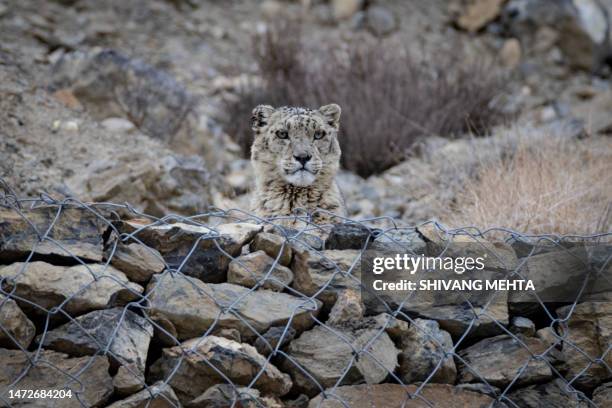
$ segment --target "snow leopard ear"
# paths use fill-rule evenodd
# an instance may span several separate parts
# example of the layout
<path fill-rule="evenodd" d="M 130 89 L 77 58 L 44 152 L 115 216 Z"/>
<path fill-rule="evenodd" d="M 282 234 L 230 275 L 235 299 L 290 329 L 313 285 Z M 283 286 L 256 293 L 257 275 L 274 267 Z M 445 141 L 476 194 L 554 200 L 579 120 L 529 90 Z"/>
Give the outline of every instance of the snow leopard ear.
<path fill-rule="evenodd" d="M 320 107 L 319 112 L 323 114 L 328 121 L 329 125 L 337 129 L 339 128 L 339 124 L 341 112 L 340 106 L 336 104 L 329 104 Z"/>
<path fill-rule="evenodd" d="M 268 120 L 271 115 L 275 110 L 272 106 L 268 105 L 258 105 L 253 109 L 251 119 L 251 127 L 253 131 L 258 132 L 260 129 L 268 124 Z"/>

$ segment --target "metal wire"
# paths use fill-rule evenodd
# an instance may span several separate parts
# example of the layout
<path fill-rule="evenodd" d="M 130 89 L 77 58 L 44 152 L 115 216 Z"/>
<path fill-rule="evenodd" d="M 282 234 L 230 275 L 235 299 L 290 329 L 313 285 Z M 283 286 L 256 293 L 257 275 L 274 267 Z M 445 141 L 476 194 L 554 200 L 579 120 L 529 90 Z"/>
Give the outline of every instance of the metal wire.
<path fill-rule="evenodd" d="M 403 320 L 420 331 L 442 353 L 442 357 L 424 380 L 417 384 L 413 392 L 406 391 L 405 405 L 415 399 L 428 406 L 436 406 L 423 393 L 447 357 L 463 365 L 494 395 L 491 407 L 519 407 L 509 395 L 522 373 L 534 362 L 544 362 L 566 387 L 564 391 L 588 406 L 597 406 L 586 394 L 574 387 L 575 382 L 594 364 L 605 367 L 612 378 L 612 370 L 604 360 L 612 347 L 609 343 L 602 356 L 591 356 L 570 340 L 567 324 L 580 300 L 580 294 L 570 306 L 568 315 L 560 317 L 535 293 L 535 300 L 550 319 L 550 328 L 563 327 L 563 336 L 553 332 L 557 342 L 541 353 L 535 353 L 515 334 L 489 312 L 495 293 L 483 306 L 476 306 L 465 296 L 464 303 L 468 305 L 473 316 L 464 333 L 455 340 L 451 348 L 446 347 L 434 336 L 416 323 L 414 315 L 405 311 L 411 299 L 409 295 L 395 307 L 379 299 L 384 310 L 391 316 L 362 347 L 358 347 L 341 331 L 317 317 L 317 298 L 332 286 L 339 277 L 364 288 L 358 273 L 361 259 L 372 242 L 384 240 L 410 252 L 414 248 L 396 238 L 397 234 L 418 235 L 417 227 L 432 227 L 442 238 L 469 237 L 478 242 L 481 238 L 507 242 L 523 241 L 535 244 L 530 253 L 509 273 L 509 277 L 522 277 L 521 268 L 540 243 L 562 249 L 568 240 L 589 243 L 609 242 L 612 232 L 603 234 L 562 236 L 554 235 L 534 236 L 503 228 L 490 228 L 482 231 L 474 227 L 449 229 L 435 221 L 418 225 L 403 225 L 400 221 L 385 217 L 357 220 L 346 218 L 342 220 L 366 228 L 368 236 L 349 268 L 344 270 L 324 251 L 309 244 L 306 234 L 328 231 L 332 226 L 314 225 L 311 221 L 314 214 L 299 213 L 294 216 L 263 219 L 239 209 L 215 210 L 189 217 L 173 214 L 158 218 L 143 213 L 128 204 L 104 203 L 87 203 L 74 199 L 57 200 L 45 194 L 37 198 L 20 199 L 8 185 L 0 179 L 0 207 L 14 212 L 31 228 L 36 240 L 16 276 L 0 278 L 0 311 L 10 299 L 35 309 L 46 316 L 44 324 L 36 330 L 41 337 L 37 345 L 25 350 L 0 321 L 0 333 L 4 333 L 27 358 L 27 367 L 9 384 L 0 390 L 0 405 L 11 406 L 15 401 L 8 397 L 8 391 L 19 387 L 19 383 L 36 366 L 47 366 L 57 370 L 57 376 L 67 379 L 61 388 L 71 389 L 83 407 L 87 405 L 79 398 L 87 385 L 83 377 L 97 356 L 108 356 L 121 363 L 124 359 L 110 350 L 128 310 L 134 311 L 149 322 L 158 335 L 162 335 L 174 345 L 183 347 L 183 342 L 149 316 L 151 296 L 160 289 L 158 284 L 167 276 L 188 282 L 201 296 L 215 303 L 219 312 L 210 327 L 189 347 L 184 347 L 175 367 L 163 380 L 163 384 L 169 385 L 186 358 L 196 355 L 235 391 L 233 406 L 239 406 L 239 400 L 247 399 L 255 406 L 265 406 L 258 400 L 240 389 L 253 388 L 273 360 L 284 359 L 286 364 L 292 365 L 321 392 L 324 400 L 331 399 L 346 407 L 350 406 L 336 391 L 346 381 L 350 368 L 365 357 L 384 369 L 384 365 L 369 349 L 385 332 L 393 319 Z M 203 241 L 211 241 L 222 255 L 231 260 L 238 259 L 224 250 L 220 242 L 219 225 L 226 222 L 251 223 L 261 224 L 284 237 L 282 247 L 273 263 L 255 285 L 228 303 L 215 298 L 214 294 L 201 290 L 197 280 L 183 271 Z M 160 259 L 165 266 L 157 285 L 150 286 L 146 293 L 138 293 L 126 283 L 107 272 L 120 243 L 140 243 L 153 255 L 157 253 L 143 243 L 141 234 L 148 229 L 177 222 L 205 228 L 207 232 L 197 237 L 189 251 L 177 266 Z M 296 315 L 306 310 L 313 325 L 322 327 L 350 347 L 353 355 L 333 387 L 325 387 L 304 367 L 283 349 L 283 340 L 289 336 L 289 330 Z M 55 306 L 47 308 L 34 300 L 18 295 L 14 282 L 18 281 L 36 257 L 38 247 L 43 244 L 52 245 L 75 265 L 83 265 L 94 279 Z M 249 384 L 236 384 L 207 357 L 198 351 L 198 346 L 219 328 L 221 317 L 232 315 L 259 340 L 263 342 L 269 354 Z M 501 333 L 509 336 L 528 352 L 530 357 L 525 361 L 510 384 L 498 391 L 460 353 L 468 341 L 468 332 L 484 319 L 493 320 Z M 87 333 L 65 306 L 99 280 L 111 280 L 117 285 L 130 292 L 135 299 L 122 306 L 122 312 L 105 345 Z M 91 263 L 74 254 L 66 243 L 52 237 L 52 232 L 67 208 L 80 210 L 101 222 L 115 239 L 109 247 L 101 270 L 91 268 Z M 262 287 L 266 281 L 282 287 L 284 292 L 300 299 L 293 308 L 276 345 L 272 345 L 238 310 L 239 303 Z M 99 349 L 77 373 L 69 373 L 44 358 L 42 346 L 54 319 L 59 316 L 66 322 L 76 324 Z M 318 256 L 334 268 L 328 280 L 311 295 L 304 294 L 271 275 L 280 262 L 284 246 L 300 245 Z M 566 378 L 550 361 L 549 357 L 560 344 L 580 353 L 590 363 L 571 378 Z M 28 216 L 28 212 L 43 207 L 51 208 L 55 214 L 47 227 L 40 231 Z M 148 221 L 129 233 L 117 228 L 118 213 Z M 163 393 L 163 388 L 142 382 L 142 387 L 150 393 L 150 400 L 162 397 L 169 406 L 178 406 Z M 303 221 L 303 228 L 293 231 L 280 227 L 280 223 L 288 219 Z M 389 370 L 386 382 L 406 385 L 397 373 Z M 484 245 L 482 249 L 503 262 L 497 253 Z M 143 377 L 126 364 L 125 369 L 137 378 Z M 608 267 L 611 258 L 609 253 L 602 269 Z M 443 254 L 453 239 L 447 239 Z M 202 222 L 207 219 L 215 220 L 213 224 Z"/>

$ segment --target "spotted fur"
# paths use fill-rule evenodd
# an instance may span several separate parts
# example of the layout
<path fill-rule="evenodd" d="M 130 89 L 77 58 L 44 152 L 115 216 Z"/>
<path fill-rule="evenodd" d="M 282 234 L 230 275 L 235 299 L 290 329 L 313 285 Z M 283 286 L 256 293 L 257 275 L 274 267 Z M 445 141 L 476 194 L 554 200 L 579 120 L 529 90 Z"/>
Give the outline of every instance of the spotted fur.
<path fill-rule="evenodd" d="M 340 192 L 334 178 L 338 170 L 341 152 L 337 137 L 339 127 L 340 107 L 334 103 L 315 110 L 297 107 L 274 108 L 267 105 L 259 105 L 253 111 L 251 122 L 255 136 L 251 151 L 251 158 L 254 169 L 256 186 L 251 209 L 261 217 L 289 216 L 300 210 L 315 213 L 313 221 L 319 224 L 334 222 L 335 217 L 323 212 L 314 212 L 318 209 L 323 209 L 338 215 L 345 215 L 345 206 Z M 296 227 L 301 226 L 297 221 L 281 221 L 285 226 Z"/>

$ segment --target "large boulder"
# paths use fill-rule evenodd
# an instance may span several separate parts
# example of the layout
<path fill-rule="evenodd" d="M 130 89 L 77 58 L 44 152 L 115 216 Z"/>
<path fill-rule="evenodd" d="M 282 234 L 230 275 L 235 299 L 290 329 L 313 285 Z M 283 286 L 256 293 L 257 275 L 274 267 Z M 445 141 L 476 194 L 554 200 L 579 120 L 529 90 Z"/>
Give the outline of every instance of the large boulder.
<path fill-rule="evenodd" d="M 15 301 L 0 294 L 0 347 L 15 349 L 20 348 L 27 349 L 35 335 L 36 329 L 33 323 L 27 317 L 19 307 Z"/>
<path fill-rule="evenodd" d="M 251 291 L 244 287 L 228 283 L 218 284 L 207 284 L 199 280 L 185 276 L 165 273 L 153 277 L 147 288 L 147 296 L 150 302 L 150 306 L 147 312 L 155 321 L 180 340 L 184 340 L 202 335 L 213 325 L 217 328 L 237 328 L 243 338 L 254 338 L 255 332 L 264 333 L 270 326 L 283 326 L 289 323 L 295 329 L 300 332 L 312 326 L 314 322 L 310 314 L 317 316 L 320 306 L 320 301 L 299 298 L 288 294 L 264 290 Z M 225 308 L 232 305 L 232 310 L 223 312 L 221 308 Z"/>
<path fill-rule="evenodd" d="M 470 391 L 444 384 L 427 384 L 417 394 L 418 386 L 414 385 L 403 386 L 398 384 L 383 384 L 371 385 L 366 385 L 343 386 L 328 390 L 325 395 L 321 394 L 310 401 L 308 408 L 342 408 L 348 406 L 352 408 L 369 408 L 374 407 L 397 408 L 419 408 L 434 407 L 438 408 L 477 407 L 486 407 L 493 406 L 495 400 L 484 394 Z"/>
<path fill-rule="evenodd" d="M 16 263 L 0 268 L 0 276 L 3 280 L 4 290 L 9 291 L 14 289 L 15 295 L 28 301 L 19 305 L 26 311 L 46 317 L 49 309 L 61 305 L 63 310 L 72 316 L 76 316 L 97 309 L 103 309 L 115 303 L 120 304 L 136 299 L 141 295 L 143 288 L 135 283 L 129 282 L 125 275 L 111 266 L 100 264 L 79 265 L 70 267 L 52 265 L 41 261 L 26 263 Z M 58 312 L 53 318 L 63 318 L 63 314 Z"/>
<path fill-rule="evenodd" d="M 547 350 L 549 346 L 540 339 L 520 336 L 501 335 L 485 339 L 459 352 L 461 359 L 459 366 L 459 383 L 485 382 L 494 386 L 505 387 L 514 382 L 518 386 L 544 382 L 554 378 L 553 364 L 558 362 L 559 355 L 552 350 Z M 543 358 L 535 358 L 536 355 L 543 355 Z"/>
<path fill-rule="evenodd" d="M 329 327 L 317 326 L 291 342 L 287 351 L 288 357 L 283 364 L 283 369 L 292 375 L 296 391 L 304 393 L 312 397 L 323 389 L 334 386 L 339 380 L 341 384 L 353 384 L 364 382 L 371 384 L 382 383 L 396 369 L 398 351 L 386 332 L 382 329 L 366 327 L 362 329 L 357 322 L 356 327 L 344 326 L 337 326 Z"/>
<path fill-rule="evenodd" d="M 124 399 L 117 401 L 112 404 L 107 406 L 107 408 L 146 408 L 150 407 L 159 408 L 169 408 L 180 407 L 180 402 L 170 385 L 161 381 L 155 383 L 147 388 Z"/>
<path fill-rule="evenodd" d="M 244 245 L 248 244 L 263 227 L 255 224 L 245 223 L 222 224 L 214 228 L 183 223 L 163 224 L 153 224 L 144 220 L 135 220 L 122 223 L 121 229 L 125 232 L 134 234 L 134 236 L 145 244 L 161 253 L 169 268 L 178 269 L 184 274 L 195 277 L 205 282 L 218 283 L 226 281 L 228 267 L 233 258 L 239 256 Z"/>
<path fill-rule="evenodd" d="M 19 209 L 0 208 L 0 261 L 4 263 L 25 259 L 32 251 L 38 258 L 60 259 L 64 262 L 79 263 L 76 257 L 84 261 L 100 262 L 102 258 L 103 242 L 103 233 L 108 227 L 108 223 L 93 211 L 82 207 L 66 205 L 68 206 L 44 206 L 31 209 Z M 48 230 L 47 239 L 40 241 Z"/>
<path fill-rule="evenodd" d="M 53 402 L 58 401 L 58 405 L 69 408 L 86 406 L 93 407 L 102 407 L 113 393 L 112 379 L 108 373 L 109 365 L 107 358 L 103 356 L 97 356 L 74 358 L 70 358 L 65 354 L 43 350 L 39 353 L 27 353 L 17 350 L 8 350 L 0 349 L 0 389 L 5 390 L 63 390 L 71 393 L 71 397 L 66 397 L 58 400 L 43 398 L 34 399 L 22 397 L 9 400 L 13 406 L 39 408 L 49 407 Z M 5 392 L 2 396 L 5 401 L 8 395 Z"/>
<path fill-rule="evenodd" d="M 566 323 L 560 325 L 560 336 L 564 339 L 563 346 L 563 351 L 568 367 L 565 379 L 572 380 L 576 386 L 591 389 L 612 378 L 612 356 L 609 349 L 612 342 L 612 304 L 608 302 L 586 302 L 574 306 L 570 305 L 557 309 L 557 314 L 560 319 L 568 319 Z"/>
<path fill-rule="evenodd" d="M 404 383 L 409 384 L 427 380 L 431 383 L 443 383 L 454 384 L 456 379 L 457 371 L 452 353 L 453 343 L 450 334 L 440 329 L 438 323 L 432 320 L 414 319 L 408 330 L 400 337 L 399 344 L 401 352 L 399 356 L 399 367 L 398 372 Z"/>
<path fill-rule="evenodd" d="M 246 386 L 256 379 L 253 386 L 264 393 L 279 396 L 285 395 L 291 389 L 292 383 L 288 375 L 283 373 L 270 363 L 251 346 L 216 336 L 208 336 L 201 338 L 195 338 L 187 341 L 178 346 L 164 349 L 160 358 L 152 366 L 150 372 L 152 378 L 166 381 L 172 386 L 183 405 L 199 396 L 212 386 L 225 383 L 229 379 L 234 384 Z"/>
<path fill-rule="evenodd" d="M 92 311 L 39 336 L 37 340 L 44 348 L 53 350 L 73 356 L 81 356 L 99 354 L 107 354 L 112 366 L 117 369 L 120 365 L 136 367 L 137 372 L 144 374 L 149 345 L 153 332 L 153 326 L 144 318 L 131 311 L 120 308 L 109 309 Z"/>

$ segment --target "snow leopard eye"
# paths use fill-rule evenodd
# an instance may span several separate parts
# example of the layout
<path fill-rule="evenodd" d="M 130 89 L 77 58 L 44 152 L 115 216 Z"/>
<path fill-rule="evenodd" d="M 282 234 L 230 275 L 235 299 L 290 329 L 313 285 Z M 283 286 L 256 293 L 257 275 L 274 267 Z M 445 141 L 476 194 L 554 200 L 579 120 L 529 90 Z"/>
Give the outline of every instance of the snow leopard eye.
<path fill-rule="evenodd" d="M 280 139 L 288 139 L 289 136 L 287 131 L 285 130 L 277 130 L 276 132 L 276 136 Z"/>
<path fill-rule="evenodd" d="M 326 132 L 323 130 L 317 130 L 314 134 L 314 138 L 315 140 L 319 140 L 326 136 Z"/>

